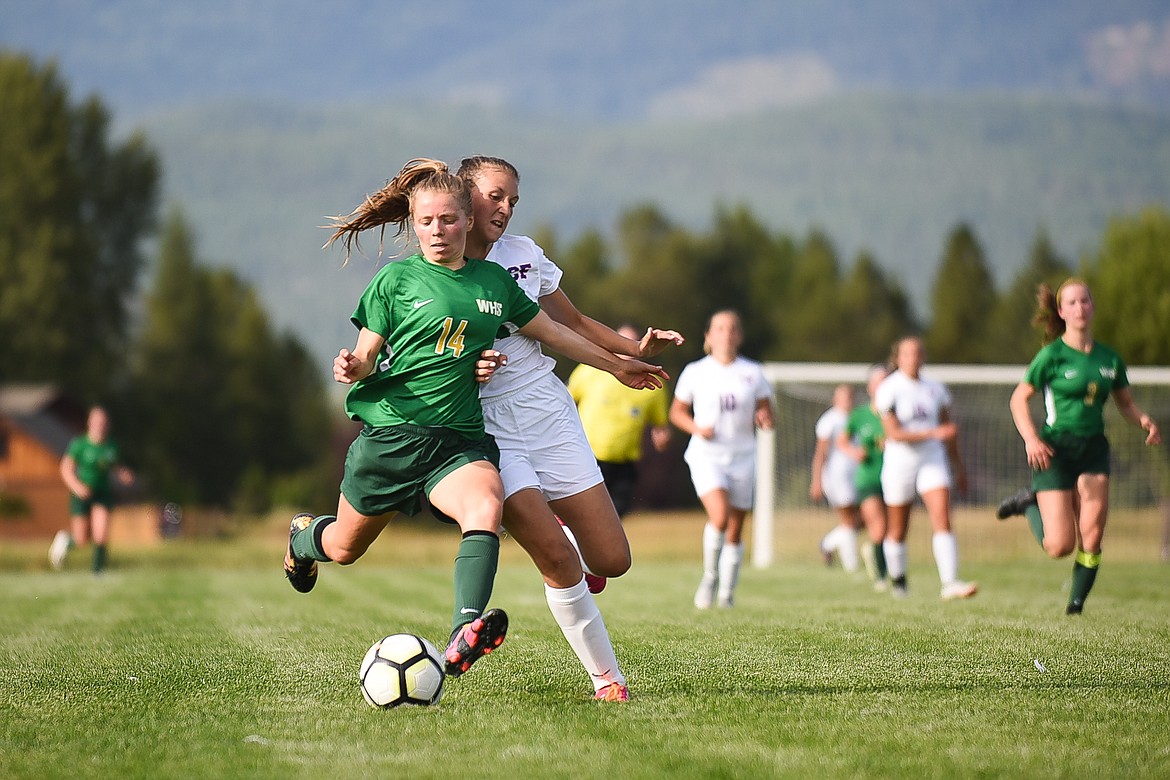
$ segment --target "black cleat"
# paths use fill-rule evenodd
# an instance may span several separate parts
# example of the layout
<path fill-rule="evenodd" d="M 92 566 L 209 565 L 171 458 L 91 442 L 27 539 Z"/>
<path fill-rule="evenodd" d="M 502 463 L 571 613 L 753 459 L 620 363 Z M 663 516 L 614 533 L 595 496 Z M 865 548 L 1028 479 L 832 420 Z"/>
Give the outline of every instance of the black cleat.
<path fill-rule="evenodd" d="M 997 508 L 996 515 L 998 519 L 1003 520 L 1013 516 L 1023 515 L 1028 507 L 1036 503 L 1036 492 L 1030 488 L 1024 488 L 1016 493 L 1004 499 Z"/>
<path fill-rule="evenodd" d="M 1071 601 L 1066 608 L 1066 615 L 1080 615 L 1083 611 L 1083 601 Z"/>
<path fill-rule="evenodd" d="M 462 626 L 454 633 L 444 654 L 445 662 L 445 671 L 448 676 L 456 677 L 466 672 L 476 660 L 498 648 L 504 640 L 508 626 L 507 614 L 501 609 L 490 609 L 471 622 Z"/>
<path fill-rule="evenodd" d="M 314 515 L 301 513 L 293 517 L 290 524 L 289 541 L 283 564 L 285 575 L 294 589 L 302 593 L 307 593 L 312 590 L 316 583 L 318 572 L 318 566 L 316 561 L 297 558 L 292 551 L 292 537 L 298 532 L 307 528 L 314 519 Z"/>

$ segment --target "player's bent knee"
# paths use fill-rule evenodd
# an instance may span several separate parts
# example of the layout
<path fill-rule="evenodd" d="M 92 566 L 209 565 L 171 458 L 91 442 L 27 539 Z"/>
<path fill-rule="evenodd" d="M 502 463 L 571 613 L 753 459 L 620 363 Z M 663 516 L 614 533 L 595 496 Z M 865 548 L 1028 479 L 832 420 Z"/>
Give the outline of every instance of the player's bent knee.
<path fill-rule="evenodd" d="M 1056 559 L 1066 557 L 1074 551 L 1075 545 L 1074 543 L 1061 540 L 1052 540 L 1046 539 L 1043 545 L 1045 552 L 1052 558 Z"/>

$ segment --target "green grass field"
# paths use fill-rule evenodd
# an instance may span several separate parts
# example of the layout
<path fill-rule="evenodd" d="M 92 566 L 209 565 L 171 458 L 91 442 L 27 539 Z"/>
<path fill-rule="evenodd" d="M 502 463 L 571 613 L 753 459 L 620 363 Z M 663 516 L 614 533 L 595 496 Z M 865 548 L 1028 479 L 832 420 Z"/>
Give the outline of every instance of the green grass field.
<path fill-rule="evenodd" d="M 87 555 L 75 553 L 64 572 L 49 572 L 42 545 L 0 546 L 0 620 L 0 776 L 7 778 L 369 777 L 582 778 L 736 777 L 1167 777 L 1170 769 L 1170 568 L 1155 559 L 1106 561 L 1083 617 L 1062 614 L 1070 561 L 1049 562 L 1038 550 L 1000 563 L 986 548 L 964 562 L 963 575 L 981 582 L 982 592 L 970 602 L 942 604 L 923 526 L 912 530 L 911 598 L 898 602 L 808 555 L 792 555 L 767 571 L 745 569 L 735 609 L 697 613 L 689 604 L 697 578 L 700 517 L 630 520 L 636 567 L 598 597 L 630 682 L 634 699 L 624 706 L 594 703 L 588 682 L 548 614 L 538 576 L 512 542 L 506 542 L 493 603 L 509 611 L 513 625 L 505 646 L 449 686 L 438 707 L 384 712 L 368 708 L 356 688 L 356 667 L 369 643 L 383 634 L 412 630 L 440 643 L 449 630 L 451 531 L 393 527 L 357 566 L 325 568 L 316 591 L 306 597 L 292 592 L 279 572 L 280 528 L 224 543 L 175 542 L 153 548 L 112 550 L 113 568 L 98 579 L 86 572 Z M 828 525 L 818 522 L 784 538 L 814 537 Z"/>

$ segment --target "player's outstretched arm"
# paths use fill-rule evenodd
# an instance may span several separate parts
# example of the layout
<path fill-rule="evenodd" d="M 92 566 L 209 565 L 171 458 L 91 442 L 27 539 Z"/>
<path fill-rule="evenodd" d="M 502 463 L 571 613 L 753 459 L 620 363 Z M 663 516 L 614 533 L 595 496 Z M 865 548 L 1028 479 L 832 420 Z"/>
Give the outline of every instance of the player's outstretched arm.
<path fill-rule="evenodd" d="M 650 389 L 660 387 L 670 378 L 666 371 L 660 367 L 651 365 L 635 359 L 624 359 L 588 340 L 567 327 L 555 321 L 542 310 L 518 332 L 537 340 L 567 357 L 611 373 L 624 384 L 635 389 Z"/>
<path fill-rule="evenodd" d="M 567 327 L 586 339 L 615 354 L 641 358 L 654 357 L 669 346 L 682 344 L 685 340 L 678 332 L 649 328 L 640 341 L 627 338 L 600 322 L 580 312 L 561 289 L 539 298 L 540 307 L 555 321 Z"/>

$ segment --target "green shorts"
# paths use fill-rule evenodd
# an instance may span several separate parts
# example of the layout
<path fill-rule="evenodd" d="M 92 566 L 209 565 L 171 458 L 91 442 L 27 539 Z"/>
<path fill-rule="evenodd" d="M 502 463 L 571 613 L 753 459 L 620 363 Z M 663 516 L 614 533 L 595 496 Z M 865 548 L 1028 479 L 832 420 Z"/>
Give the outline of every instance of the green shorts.
<path fill-rule="evenodd" d="M 866 500 L 873 497 L 884 500 L 880 479 L 876 482 L 868 481 L 856 484 L 856 499 L 858 506 Z"/>
<path fill-rule="evenodd" d="M 1099 474 L 1108 476 L 1110 472 L 1110 448 L 1107 438 L 1102 434 L 1085 437 L 1073 434 L 1051 432 L 1043 436 L 1044 440 L 1054 451 L 1049 467 L 1041 471 L 1033 471 L 1033 487 L 1034 491 L 1071 490 L 1075 488 L 1078 477 L 1083 474 Z"/>
<path fill-rule="evenodd" d="M 89 498 L 83 499 L 71 493 L 69 501 L 70 509 L 70 515 L 76 517 L 88 517 L 91 509 L 96 505 L 104 507 L 108 510 L 113 508 L 114 504 L 112 492 L 108 487 L 103 489 L 99 488 L 91 488 L 91 494 Z"/>
<path fill-rule="evenodd" d="M 436 484 L 456 469 L 477 461 L 486 461 L 499 468 L 499 450 L 490 434 L 475 442 L 451 430 L 404 425 L 386 427 L 365 427 L 351 445 L 347 454 L 341 488 L 342 495 L 362 515 L 370 517 L 398 511 L 414 516 L 421 509 L 420 492 L 429 494 Z"/>

